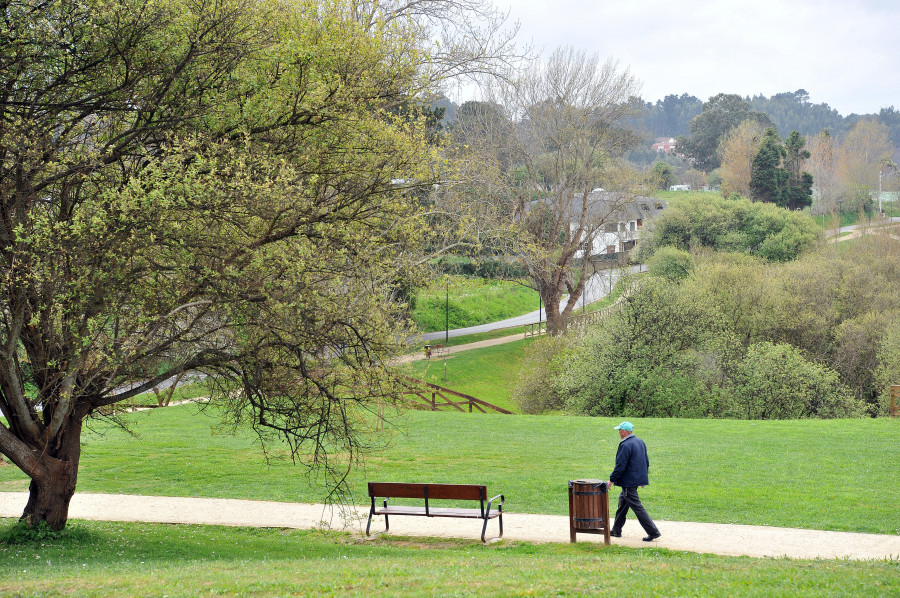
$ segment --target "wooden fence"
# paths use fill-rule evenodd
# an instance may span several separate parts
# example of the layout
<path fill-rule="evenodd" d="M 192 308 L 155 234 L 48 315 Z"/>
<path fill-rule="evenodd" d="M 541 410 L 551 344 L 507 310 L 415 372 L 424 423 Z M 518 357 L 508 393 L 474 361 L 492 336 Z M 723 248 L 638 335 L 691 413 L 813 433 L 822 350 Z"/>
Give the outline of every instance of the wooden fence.
<path fill-rule="evenodd" d="M 526 338 L 538 336 L 547 332 L 546 321 L 541 321 L 543 322 L 528 324 L 524 325 L 524 338 Z"/>
<path fill-rule="evenodd" d="M 471 396 L 413 378 L 402 376 L 403 381 L 408 385 L 406 389 L 402 394 L 402 398 L 410 401 L 419 406 L 424 406 L 434 411 L 455 409 L 459 411 L 472 413 L 476 409 L 484 414 L 490 410 L 505 414 L 512 414 L 512 412 Z"/>
<path fill-rule="evenodd" d="M 890 391 L 891 402 L 890 413 L 891 417 L 900 417 L 900 385 L 892 385 Z"/>

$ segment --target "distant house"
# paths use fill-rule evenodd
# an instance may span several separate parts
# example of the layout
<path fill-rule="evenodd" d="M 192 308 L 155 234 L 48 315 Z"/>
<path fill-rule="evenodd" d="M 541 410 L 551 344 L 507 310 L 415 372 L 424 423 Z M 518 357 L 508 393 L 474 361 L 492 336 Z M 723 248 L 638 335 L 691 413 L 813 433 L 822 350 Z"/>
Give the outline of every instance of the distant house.
<path fill-rule="evenodd" d="M 667 154 L 675 151 L 676 146 L 676 142 L 675 138 L 666 138 L 658 138 L 655 143 L 651 146 L 655 151 L 660 152 L 664 152 Z"/>
<path fill-rule="evenodd" d="M 671 191 L 691 191 L 691 185 L 673 185 L 668 189 Z"/>
<path fill-rule="evenodd" d="M 592 242 L 584 241 L 582 250 L 575 254 L 575 259 L 581 259 L 586 255 L 613 258 L 634 248 L 638 239 L 642 228 L 646 221 L 654 217 L 667 207 L 667 202 L 656 198 L 641 196 L 625 199 L 618 194 L 604 191 L 595 191 L 590 194 L 590 210 L 599 219 L 605 222 L 600 230 L 596 231 Z M 573 232 L 578 227 L 573 222 Z"/>

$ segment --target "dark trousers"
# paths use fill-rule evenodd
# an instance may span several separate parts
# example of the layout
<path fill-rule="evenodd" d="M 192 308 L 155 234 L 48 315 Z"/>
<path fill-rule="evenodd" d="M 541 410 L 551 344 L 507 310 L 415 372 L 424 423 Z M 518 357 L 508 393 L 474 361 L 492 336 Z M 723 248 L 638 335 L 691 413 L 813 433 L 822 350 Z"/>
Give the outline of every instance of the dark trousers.
<path fill-rule="evenodd" d="M 638 495 L 638 488 L 634 487 L 622 487 L 612 529 L 610 531 L 616 533 L 620 533 L 625 523 L 627 512 L 629 508 L 633 511 L 639 522 L 647 534 L 652 536 L 660 534 L 659 530 L 643 506 Z"/>

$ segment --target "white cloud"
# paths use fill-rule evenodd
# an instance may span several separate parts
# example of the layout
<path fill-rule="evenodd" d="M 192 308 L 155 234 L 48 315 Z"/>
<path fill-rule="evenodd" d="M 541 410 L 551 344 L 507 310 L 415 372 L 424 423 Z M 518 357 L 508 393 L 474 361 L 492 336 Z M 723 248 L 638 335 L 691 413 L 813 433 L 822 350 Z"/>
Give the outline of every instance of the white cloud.
<path fill-rule="evenodd" d="M 675 2 L 663 0 L 608 1 L 584 0 L 506 0 L 512 19 L 521 21 L 523 40 L 533 41 L 537 49 L 549 50 L 560 45 L 569 45 L 616 58 L 643 82 L 643 96 L 651 102 L 668 94 L 690 93 L 704 100 L 718 92 L 767 95 L 804 88 L 810 93 L 812 102 L 826 102 L 842 114 L 875 112 L 889 104 L 900 108 L 900 80 L 896 63 L 900 57 L 900 2 L 885 0 L 793 0 L 747 0 Z"/>

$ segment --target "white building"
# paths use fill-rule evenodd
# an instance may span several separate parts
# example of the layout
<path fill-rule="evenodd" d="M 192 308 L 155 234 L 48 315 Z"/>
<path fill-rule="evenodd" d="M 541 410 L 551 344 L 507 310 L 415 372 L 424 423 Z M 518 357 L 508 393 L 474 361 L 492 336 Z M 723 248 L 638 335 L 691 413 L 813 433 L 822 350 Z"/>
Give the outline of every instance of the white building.
<path fill-rule="evenodd" d="M 589 246 L 589 256 L 613 256 L 633 249 L 645 222 L 654 217 L 667 207 L 667 202 L 657 198 L 642 196 L 626 198 L 620 195 L 608 192 L 592 192 L 589 208 L 598 223 L 603 222 L 593 231 L 584 231 L 585 239 L 582 250 L 574 254 L 577 259 L 583 258 Z M 577 230 L 578 223 L 573 221 L 572 228 L 573 235 Z"/>

